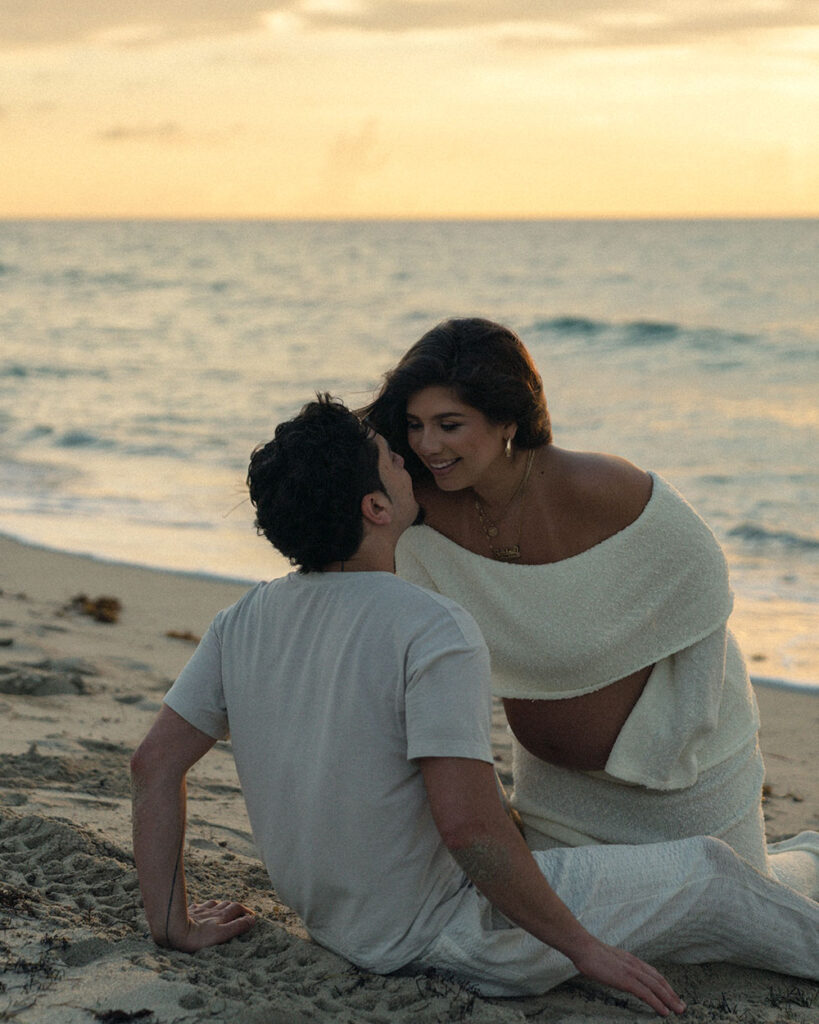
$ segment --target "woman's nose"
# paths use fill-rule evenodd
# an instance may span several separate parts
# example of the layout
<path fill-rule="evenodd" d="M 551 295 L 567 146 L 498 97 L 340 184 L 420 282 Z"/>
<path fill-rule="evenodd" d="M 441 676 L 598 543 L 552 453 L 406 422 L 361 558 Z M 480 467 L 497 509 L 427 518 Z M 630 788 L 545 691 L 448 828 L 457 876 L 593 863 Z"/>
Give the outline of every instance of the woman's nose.
<path fill-rule="evenodd" d="M 439 447 L 437 439 L 433 432 L 429 430 L 423 430 L 417 438 L 417 450 L 421 453 L 428 455 L 434 453 Z"/>

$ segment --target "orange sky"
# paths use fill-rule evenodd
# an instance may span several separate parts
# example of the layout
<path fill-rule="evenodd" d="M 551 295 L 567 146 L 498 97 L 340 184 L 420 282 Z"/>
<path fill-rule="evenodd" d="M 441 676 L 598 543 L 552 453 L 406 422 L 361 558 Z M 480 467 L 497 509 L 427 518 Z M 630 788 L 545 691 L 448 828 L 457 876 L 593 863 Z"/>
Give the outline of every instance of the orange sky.
<path fill-rule="evenodd" d="M 819 216 L 819 3 L 796 0 L 632 0 L 548 0 L 276 0 L 266 6 L 245 0 L 3 0 L 0 11 L 0 217 L 312 217 Z"/>

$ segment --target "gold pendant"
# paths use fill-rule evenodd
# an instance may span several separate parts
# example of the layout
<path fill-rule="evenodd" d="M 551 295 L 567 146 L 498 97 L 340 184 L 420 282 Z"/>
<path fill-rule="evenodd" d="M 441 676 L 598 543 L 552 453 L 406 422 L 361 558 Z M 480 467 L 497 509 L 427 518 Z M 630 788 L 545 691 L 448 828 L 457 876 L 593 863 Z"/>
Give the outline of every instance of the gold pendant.
<path fill-rule="evenodd" d="M 513 545 L 508 547 L 493 549 L 496 559 L 506 562 L 511 562 L 520 559 L 521 555 L 520 547 L 517 545 Z"/>

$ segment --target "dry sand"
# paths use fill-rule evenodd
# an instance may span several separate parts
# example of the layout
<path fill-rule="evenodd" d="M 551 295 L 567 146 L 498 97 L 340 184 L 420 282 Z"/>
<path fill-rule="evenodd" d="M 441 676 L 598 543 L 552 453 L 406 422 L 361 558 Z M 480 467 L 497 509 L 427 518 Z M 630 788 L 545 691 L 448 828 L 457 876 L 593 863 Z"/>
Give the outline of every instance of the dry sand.
<path fill-rule="evenodd" d="M 216 611 L 238 598 L 244 586 L 118 566 L 31 548 L 0 537 L 0 1021 L 76 1024 L 95 1021 L 190 1024 L 202 1021 L 278 1024 L 324 1021 L 417 1024 L 454 1021 L 618 1024 L 656 1018 L 636 1002 L 582 980 L 568 983 L 539 998 L 487 1001 L 438 977 L 381 977 L 359 970 L 308 940 L 298 918 L 278 902 L 254 850 L 229 747 L 221 743 L 190 773 L 187 867 L 192 898 L 238 898 L 258 911 L 257 927 L 239 940 L 192 956 L 158 949 L 147 935 L 130 847 L 128 756 L 149 726 L 168 685 L 193 651 L 193 641 L 166 633 L 200 635 Z M 816 770 L 819 696 L 759 689 L 769 790 L 765 808 L 772 839 L 819 826 L 819 775 Z M 692 1022 L 819 1022 L 819 985 L 767 972 L 707 964 L 696 968 L 669 966 L 665 972 L 690 1005 L 683 1019 Z M 117 623 L 99 622 L 71 600 L 81 593 L 92 599 L 113 595 L 123 604 Z M 508 770 L 510 751 L 499 712 L 494 734 L 501 773 Z"/>

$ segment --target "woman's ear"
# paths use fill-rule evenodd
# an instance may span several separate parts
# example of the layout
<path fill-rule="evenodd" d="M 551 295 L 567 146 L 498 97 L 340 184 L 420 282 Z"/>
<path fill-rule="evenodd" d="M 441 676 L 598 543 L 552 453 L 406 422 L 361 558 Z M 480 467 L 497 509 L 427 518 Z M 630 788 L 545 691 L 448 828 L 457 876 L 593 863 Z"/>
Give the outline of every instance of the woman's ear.
<path fill-rule="evenodd" d="M 388 525 L 392 519 L 392 510 L 391 503 L 386 495 L 380 491 L 367 493 L 362 499 L 361 510 L 365 520 L 376 525 Z"/>

